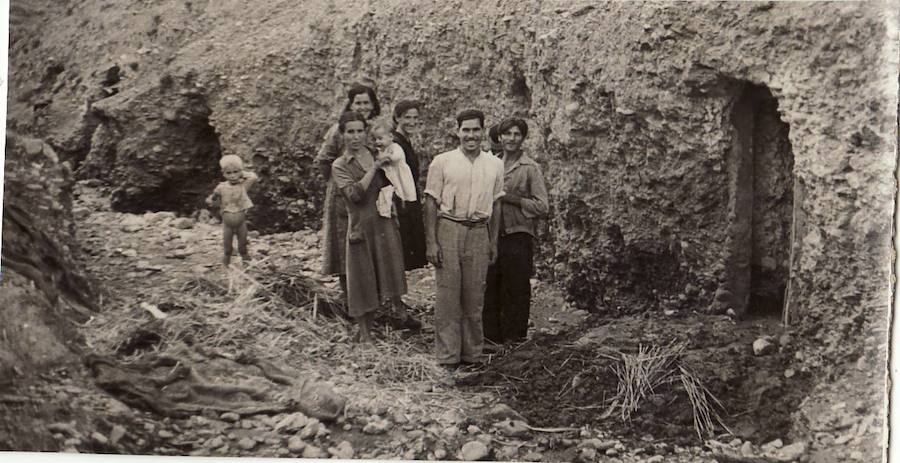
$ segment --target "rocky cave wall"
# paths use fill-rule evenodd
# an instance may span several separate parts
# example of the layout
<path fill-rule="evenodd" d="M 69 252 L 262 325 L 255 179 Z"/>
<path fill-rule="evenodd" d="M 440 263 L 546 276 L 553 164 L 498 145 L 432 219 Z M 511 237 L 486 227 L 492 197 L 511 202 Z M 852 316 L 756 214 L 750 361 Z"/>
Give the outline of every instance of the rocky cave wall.
<path fill-rule="evenodd" d="M 10 125 L 41 135 L 80 166 L 79 176 L 101 178 L 124 191 L 124 203 L 153 209 L 152 200 L 167 179 L 199 176 L 206 182 L 218 175 L 212 154 L 241 154 L 262 176 L 251 221 L 261 231 L 317 227 L 324 187 L 311 162 L 325 129 L 335 121 L 347 82 L 375 82 L 385 110 L 399 98 L 414 97 L 425 101 L 425 133 L 415 142 L 427 158 L 453 146 L 454 112 L 469 106 L 483 108 L 492 123 L 512 114 L 527 117 L 532 129 L 525 147 L 542 162 L 551 187 L 553 215 L 542 240 L 543 275 L 559 280 L 575 304 L 592 309 L 630 310 L 645 307 L 697 310 L 741 304 L 729 300 L 729 256 L 747 249 L 735 245 L 732 183 L 728 161 L 739 138 L 734 110 L 749 85 L 771 92 L 793 156 L 794 263 L 786 263 L 783 250 L 771 258 L 781 275 L 792 269 L 790 302 L 793 321 L 808 342 L 807 357 L 814 364 L 844 364 L 860 354 L 855 342 L 870 335 L 886 340 L 895 139 L 896 79 L 895 12 L 881 3 L 721 3 L 488 1 L 484 2 L 306 1 L 219 2 L 167 0 L 132 2 L 113 8 L 99 0 L 18 3 L 12 11 Z M 190 147 L 191 132 L 207 135 L 204 149 Z M 179 130 L 165 111 L 189 115 Z M 107 77 L 113 63 L 123 70 L 114 84 Z M 762 231 L 784 235 L 784 221 Z M 52 31 L 36 26 L 35 16 L 53 24 Z"/>

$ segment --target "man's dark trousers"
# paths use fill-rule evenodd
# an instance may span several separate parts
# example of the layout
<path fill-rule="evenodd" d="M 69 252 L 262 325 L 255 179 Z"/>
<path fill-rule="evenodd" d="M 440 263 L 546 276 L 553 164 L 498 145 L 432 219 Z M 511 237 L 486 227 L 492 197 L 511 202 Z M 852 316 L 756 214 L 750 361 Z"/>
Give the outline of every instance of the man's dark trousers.
<path fill-rule="evenodd" d="M 498 240 L 498 254 L 496 262 L 488 268 L 483 314 L 484 338 L 492 342 L 499 343 L 524 340 L 527 334 L 531 295 L 530 279 L 533 273 L 533 237 L 527 233 L 522 232 L 500 236 Z"/>

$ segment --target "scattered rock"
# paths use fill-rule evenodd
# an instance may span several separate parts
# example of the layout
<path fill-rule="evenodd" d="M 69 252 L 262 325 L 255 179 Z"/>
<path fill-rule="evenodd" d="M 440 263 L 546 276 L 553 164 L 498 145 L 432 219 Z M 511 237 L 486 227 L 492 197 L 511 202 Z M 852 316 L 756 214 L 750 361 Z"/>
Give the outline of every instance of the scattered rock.
<path fill-rule="evenodd" d="M 581 442 L 581 446 L 586 448 L 590 448 L 602 451 L 612 448 L 616 447 L 619 442 L 616 440 L 602 440 L 595 438 L 587 439 Z"/>
<path fill-rule="evenodd" d="M 655 455 L 645 460 L 645 463 L 660 463 L 664 461 L 664 457 L 661 455 Z"/>
<path fill-rule="evenodd" d="M 257 445 L 257 441 L 253 439 L 246 437 L 241 439 L 240 439 L 237 444 L 239 447 L 245 450 L 251 450 Z"/>
<path fill-rule="evenodd" d="M 175 435 L 171 432 L 167 430 L 163 429 L 158 432 L 158 436 L 163 439 L 171 439 L 175 437 Z"/>
<path fill-rule="evenodd" d="M 792 342 L 792 338 L 790 334 L 787 333 L 783 334 L 779 337 L 779 345 L 783 348 L 788 346 Z"/>
<path fill-rule="evenodd" d="M 763 445 L 763 449 L 766 450 L 775 449 L 779 449 L 783 447 L 784 445 L 782 440 L 780 439 L 776 439 L 774 440 L 769 442 Z"/>
<path fill-rule="evenodd" d="M 761 356 L 770 354 L 776 352 L 776 346 L 766 337 L 761 338 L 753 342 L 753 351 L 755 356 Z"/>
<path fill-rule="evenodd" d="M 241 416 L 236 413 L 232 412 L 227 412 L 220 415 L 220 419 L 226 422 L 227 422 L 233 423 L 239 421 Z"/>
<path fill-rule="evenodd" d="M 490 408 L 482 417 L 483 420 L 489 422 L 493 422 L 505 420 L 516 420 L 525 421 L 524 417 L 506 404 L 498 403 Z"/>
<path fill-rule="evenodd" d="M 303 451 L 306 446 L 306 444 L 301 437 L 295 435 L 289 438 L 288 443 L 288 448 L 290 452 L 295 453 L 299 453 Z"/>
<path fill-rule="evenodd" d="M 76 430 L 72 424 L 59 422 L 47 425 L 47 430 L 51 432 L 66 434 L 73 437 L 76 437 L 80 435 Z"/>
<path fill-rule="evenodd" d="M 225 441 L 223 437 L 219 436 L 210 439 L 205 442 L 205 446 L 209 448 L 213 448 L 214 449 L 219 448 L 225 445 Z"/>
<path fill-rule="evenodd" d="M 96 443 L 100 445 L 105 445 L 109 442 L 108 438 L 101 433 L 97 432 L 93 432 L 91 435 L 91 439 Z"/>
<path fill-rule="evenodd" d="M 470 434 L 476 434 L 480 432 L 481 431 L 479 427 L 474 425 L 469 425 L 466 430 L 467 433 Z"/>
<path fill-rule="evenodd" d="M 493 427 L 501 434 L 510 437 L 524 437 L 529 436 L 530 430 L 525 422 L 521 420 L 504 420 L 493 424 Z"/>
<path fill-rule="evenodd" d="M 349 441 L 345 440 L 341 442 L 335 447 L 328 448 L 328 453 L 334 458 L 346 460 L 352 459 L 354 455 L 354 449 Z"/>
<path fill-rule="evenodd" d="M 295 432 L 305 427 L 310 420 L 305 414 L 297 412 L 292 414 L 287 415 L 278 422 L 273 428 L 277 431 L 290 432 Z"/>
<path fill-rule="evenodd" d="M 110 434 L 109 440 L 112 445 L 116 445 L 126 434 L 126 430 L 123 426 L 119 425 L 115 425 L 111 431 Z"/>
<path fill-rule="evenodd" d="M 193 220 L 189 218 L 178 218 L 171 222 L 172 226 L 178 229 L 189 229 L 193 228 L 194 224 Z"/>
<path fill-rule="evenodd" d="M 370 421 L 363 427 L 363 432 L 367 434 L 382 434 L 386 432 L 392 428 L 392 425 L 390 421 L 383 419 L 375 419 Z"/>
<path fill-rule="evenodd" d="M 483 443 L 479 441 L 470 441 L 463 445 L 459 454 L 460 459 L 466 461 L 479 461 L 485 459 L 489 453 L 488 447 Z"/>
<path fill-rule="evenodd" d="M 329 455 L 320 448 L 316 446 L 311 445 L 307 445 L 304 449 L 302 453 L 302 458 L 325 458 Z"/>
<path fill-rule="evenodd" d="M 451 440 L 455 438 L 459 435 L 459 430 L 456 426 L 451 426 L 446 428 L 441 431 L 441 436 L 447 440 Z"/>
<path fill-rule="evenodd" d="M 610 456 L 616 456 L 620 453 L 619 452 L 618 450 L 614 448 L 611 448 L 606 450 L 605 455 Z"/>
<path fill-rule="evenodd" d="M 783 461 L 793 461 L 798 459 L 806 453 L 806 444 L 802 442 L 796 442 L 796 443 L 782 447 L 776 454 L 776 458 Z"/>
<path fill-rule="evenodd" d="M 441 448 L 437 448 L 434 452 L 435 459 L 439 460 L 443 460 L 447 457 L 447 453 L 445 449 Z"/>
<path fill-rule="evenodd" d="M 539 452 L 533 451 L 526 454 L 522 457 L 523 460 L 533 462 L 539 462 L 543 460 L 543 454 Z"/>
<path fill-rule="evenodd" d="M 593 448 L 587 447 L 581 449 L 578 455 L 578 461 L 587 463 L 588 462 L 593 462 L 597 461 L 597 451 Z"/>

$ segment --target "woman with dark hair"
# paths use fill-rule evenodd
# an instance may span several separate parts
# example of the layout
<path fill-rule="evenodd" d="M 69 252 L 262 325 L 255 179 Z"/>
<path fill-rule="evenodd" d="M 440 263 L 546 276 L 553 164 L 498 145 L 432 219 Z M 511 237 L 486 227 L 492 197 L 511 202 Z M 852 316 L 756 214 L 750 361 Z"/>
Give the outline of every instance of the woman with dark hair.
<path fill-rule="evenodd" d="M 324 227 L 324 237 L 322 249 L 323 261 L 322 273 L 326 275 L 339 275 L 342 294 L 347 300 L 346 261 L 347 208 L 342 195 L 337 193 L 331 174 L 333 161 L 342 155 L 343 141 L 339 127 L 336 123 L 327 132 L 323 143 L 315 159 L 323 176 L 327 182 L 323 217 Z M 380 105 L 373 89 L 362 84 L 355 84 L 348 90 L 345 112 L 350 111 L 361 115 L 366 121 L 380 115 Z"/>
<path fill-rule="evenodd" d="M 389 301 L 398 312 L 403 312 L 401 296 L 407 291 L 399 231 L 395 215 L 385 217 L 380 214 L 376 205 L 381 189 L 390 184 L 383 169 L 392 161 L 386 157 L 377 158 L 365 143 L 366 139 L 367 119 L 359 113 L 346 112 L 341 116 L 338 126 L 345 145 L 343 153 L 332 165 L 332 179 L 349 212 L 349 225 L 346 237 L 346 276 L 348 311 L 360 326 L 359 341 L 368 343 L 372 341 L 370 331 L 374 312 L 380 307 L 382 301 Z"/>
<path fill-rule="evenodd" d="M 426 265 L 425 250 L 425 234 L 421 203 L 418 200 L 414 202 L 404 202 L 398 213 L 401 240 L 403 247 L 403 256 L 406 271 L 421 268 Z M 416 187 L 416 197 L 421 199 L 422 195 L 420 180 L 420 158 L 413 148 L 410 137 L 419 131 L 419 120 L 421 105 L 418 101 L 410 100 L 403 100 L 394 105 L 393 118 L 396 128 L 393 133 L 395 142 L 404 150 L 406 164 L 410 167 Z"/>

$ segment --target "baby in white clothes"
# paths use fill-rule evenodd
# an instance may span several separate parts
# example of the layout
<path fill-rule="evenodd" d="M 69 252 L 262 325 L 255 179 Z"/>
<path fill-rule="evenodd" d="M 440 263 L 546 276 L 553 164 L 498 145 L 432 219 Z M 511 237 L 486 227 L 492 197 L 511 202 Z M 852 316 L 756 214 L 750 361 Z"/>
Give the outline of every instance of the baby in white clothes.
<path fill-rule="evenodd" d="M 380 119 L 372 123 L 369 133 L 376 147 L 379 151 L 376 156 L 379 159 L 387 157 L 392 162 L 382 169 L 391 184 L 382 188 L 376 202 L 377 210 L 382 217 L 391 217 L 391 210 L 394 195 L 405 202 L 417 201 L 416 187 L 411 170 L 406 161 L 405 154 L 401 146 L 395 143 L 393 139 L 393 123 L 387 119 Z"/>

